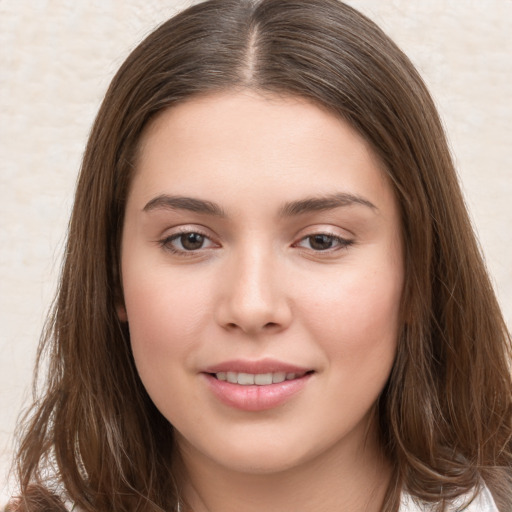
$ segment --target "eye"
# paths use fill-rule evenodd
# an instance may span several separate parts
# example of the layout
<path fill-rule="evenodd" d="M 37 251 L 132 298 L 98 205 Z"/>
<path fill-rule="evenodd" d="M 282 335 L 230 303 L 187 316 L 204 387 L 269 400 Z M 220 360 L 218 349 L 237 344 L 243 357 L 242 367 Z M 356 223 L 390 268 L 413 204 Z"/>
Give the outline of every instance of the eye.
<path fill-rule="evenodd" d="M 194 231 L 183 232 L 172 235 L 163 239 L 160 243 L 164 248 L 174 253 L 183 253 L 192 252 L 213 247 L 216 245 L 204 234 Z"/>
<path fill-rule="evenodd" d="M 334 235 L 322 233 L 318 233 L 302 238 L 297 244 L 297 246 L 315 251 L 325 251 L 341 249 L 350 246 L 353 242 L 353 241 Z"/>

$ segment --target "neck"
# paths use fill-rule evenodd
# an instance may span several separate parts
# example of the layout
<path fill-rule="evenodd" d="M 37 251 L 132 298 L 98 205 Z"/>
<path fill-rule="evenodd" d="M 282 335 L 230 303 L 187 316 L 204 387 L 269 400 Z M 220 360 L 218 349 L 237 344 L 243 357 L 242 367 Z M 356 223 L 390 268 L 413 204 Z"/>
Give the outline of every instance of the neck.
<path fill-rule="evenodd" d="M 236 471 L 216 464 L 212 461 L 196 453 L 189 447 L 182 445 L 182 455 L 188 477 L 184 485 L 184 495 L 189 507 L 181 510 L 184 512 L 262 512 L 281 512 L 285 511 L 304 512 L 380 512 L 393 469 L 382 453 L 376 439 L 367 439 L 359 446 L 343 443 L 326 453 L 319 455 L 314 459 L 287 469 L 262 473 Z"/>

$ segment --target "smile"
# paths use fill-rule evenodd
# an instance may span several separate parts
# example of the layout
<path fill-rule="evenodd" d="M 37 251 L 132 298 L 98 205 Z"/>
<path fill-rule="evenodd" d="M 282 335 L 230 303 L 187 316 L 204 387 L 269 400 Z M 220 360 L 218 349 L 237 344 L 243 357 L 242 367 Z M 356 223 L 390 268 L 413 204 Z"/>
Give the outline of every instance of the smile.
<path fill-rule="evenodd" d="M 261 373 L 255 374 L 240 372 L 219 372 L 214 374 L 215 378 L 221 381 L 226 381 L 233 384 L 238 384 L 244 386 L 248 386 L 252 385 L 263 386 L 280 383 L 289 380 L 293 380 L 302 377 L 307 372 L 300 373 L 288 372 L 290 373 L 282 372 Z"/>
<path fill-rule="evenodd" d="M 277 408 L 303 393 L 316 372 L 310 369 L 270 359 L 266 359 L 258 361 L 236 360 L 226 362 L 207 368 L 201 372 L 207 386 L 215 399 L 226 406 L 242 411 L 251 412 L 263 411 Z"/>

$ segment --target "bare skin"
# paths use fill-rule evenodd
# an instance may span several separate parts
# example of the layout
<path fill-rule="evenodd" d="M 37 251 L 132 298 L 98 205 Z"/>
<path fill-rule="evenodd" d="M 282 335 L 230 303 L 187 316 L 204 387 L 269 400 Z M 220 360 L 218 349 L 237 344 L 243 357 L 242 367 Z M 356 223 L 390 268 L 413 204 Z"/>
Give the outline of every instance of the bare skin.
<path fill-rule="evenodd" d="M 159 115 L 144 134 L 126 212 L 122 246 L 122 275 L 125 303 L 118 316 L 128 322 L 134 357 L 141 378 L 154 403 L 176 429 L 177 441 L 187 476 L 182 483 L 184 497 L 192 512 L 379 512 L 392 473 L 383 455 L 374 424 L 374 405 L 388 378 L 395 356 L 403 278 L 403 262 L 398 207 L 382 166 L 364 140 L 342 120 L 303 100 L 291 97 L 265 97 L 249 91 L 194 98 Z"/>

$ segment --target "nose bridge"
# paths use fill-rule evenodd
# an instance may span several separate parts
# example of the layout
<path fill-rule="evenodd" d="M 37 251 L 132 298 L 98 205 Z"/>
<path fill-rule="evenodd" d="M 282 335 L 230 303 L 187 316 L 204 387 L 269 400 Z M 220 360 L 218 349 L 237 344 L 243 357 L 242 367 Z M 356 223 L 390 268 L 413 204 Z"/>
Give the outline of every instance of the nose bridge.
<path fill-rule="evenodd" d="M 260 308 L 265 309 L 271 305 L 273 292 L 272 279 L 274 271 L 275 260 L 268 251 L 258 247 L 246 249 L 241 257 L 237 258 L 234 287 L 234 297 L 240 306 L 244 305 L 249 308 Z"/>
<path fill-rule="evenodd" d="M 236 327 L 245 332 L 256 332 L 262 329 L 285 327 L 291 318 L 286 293 L 282 280 L 278 278 L 279 268 L 279 262 L 270 244 L 247 243 L 233 254 L 227 272 L 225 284 L 225 295 L 223 303 L 220 305 L 222 322 L 225 326 L 232 328 Z"/>

